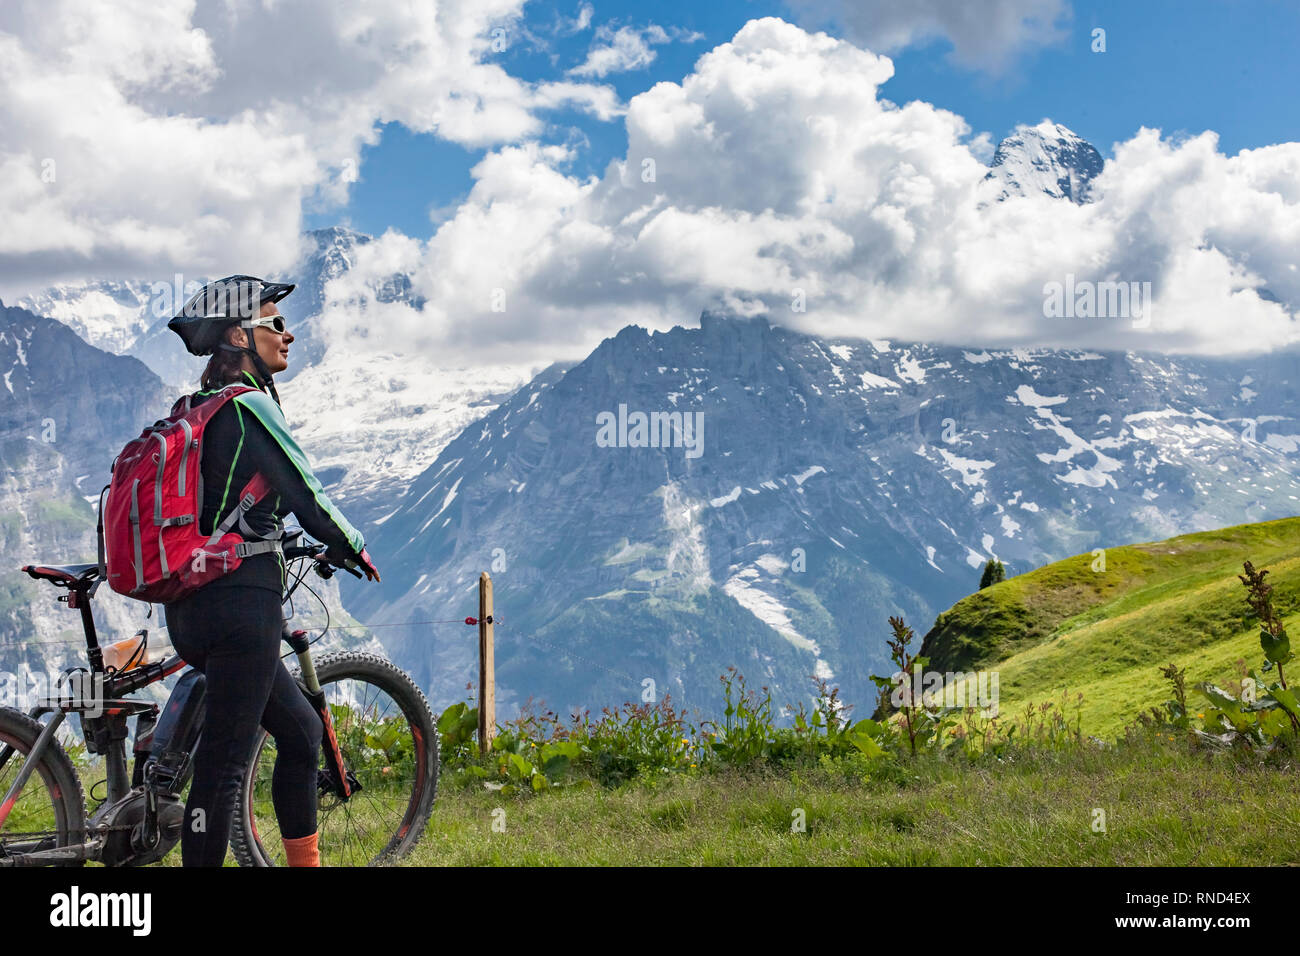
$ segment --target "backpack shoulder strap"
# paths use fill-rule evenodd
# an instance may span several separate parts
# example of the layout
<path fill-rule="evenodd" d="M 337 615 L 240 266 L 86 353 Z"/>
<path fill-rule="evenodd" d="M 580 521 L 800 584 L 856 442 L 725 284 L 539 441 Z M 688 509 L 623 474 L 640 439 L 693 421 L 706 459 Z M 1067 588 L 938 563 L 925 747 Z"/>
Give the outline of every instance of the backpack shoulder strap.
<path fill-rule="evenodd" d="M 246 386 L 232 385 L 212 394 L 201 402 L 192 402 L 193 396 L 183 396 L 173 409 L 173 417 L 190 416 L 195 428 L 201 428 L 228 402 L 243 392 L 259 390 Z M 186 400 L 191 401 L 188 406 L 182 407 Z"/>
<path fill-rule="evenodd" d="M 244 521 L 245 514 L 259 501 L 269 493 L 271 486 L 263 474 L 259 471 L 252 476 L 240 492 L 236 507 L 215 528 L 207 543 L 210 547 L 216 545 L 224 535 L 233 530 L 238 523 L 243 534 L 249 535 L 249 530 Z"/>

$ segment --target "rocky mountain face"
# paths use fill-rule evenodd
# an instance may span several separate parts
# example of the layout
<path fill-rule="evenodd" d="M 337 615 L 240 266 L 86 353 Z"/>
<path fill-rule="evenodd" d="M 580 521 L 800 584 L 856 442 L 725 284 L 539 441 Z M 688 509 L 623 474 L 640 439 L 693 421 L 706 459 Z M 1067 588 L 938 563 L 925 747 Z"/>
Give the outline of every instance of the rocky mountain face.
<path fill-rule="evenodd" d="M 85 655 L 78 615 L 55 602 L 56 590 L 21 573 L 18 568 L 27 563 L 71 564 L 93 561 L 97 553 L 94 510 L 90 503 L 108 481 L 112 456 L 149 421 L 166 413 L 173 399 L 156 376 L 135 358 L 109 354 L 84 342 L 71 328 L 23 309 L 0 305 L 0 367 L 4 373 L 0 392 L 0 670 L 11 672 L 83 663 Z M 129 636 L 137 627 L 157 624 L 146 619 L 147 607 L 101 590 L 98 617 L 106 632 Z M 28 641 L 54 642 L 33 651 Z"/>
<path fill-rule="evenodd" d="M 1083 203 L 1091 200 L 1093 179 L 1102 172 L 1104 161 L 1096 148 L 1061 124 L 1046 120 L 1036 126 L 1021 125 L 997 147 L 987 179 L 999 184 L 998 201 L 1013 196 L 1041 195 Z"/>
<path fill-rule="evenodd" d="M 646 685 L 693 706 L 717 709 L 719 674 L 734 664 L 782 704 L 805 697 L 814 673 L 839 683 L 851 703 L 875 700 L 867 675 L 884 669 L 887 616 L 902 613 L 920 634 L 952 602 L 976 589 L 982 564 L 996 555 L 1013 574 L 1065 556 L 1117 544 L 1293 514 L 1300 499 L 1299 359 L 1293 353 L 1248 363 L 1134 354 L 1036 350 L 991 352 L 891 342 L 827 341 L 750 321 L 704 315 L 701 329 L 654 333 L 628 327 L 571 370 L 550 369 L 456 438 L 406 492 L 369 540 L 384 569 L 383 585 L 359 591 L 352 609 L 361 619 L 394 623 L 454 619 L 475 613 L 474 586 L 480 570 L 493 571 L 498 612 L 497 675 L 503 709 L 534 694 L 556 708 L 639 700 Z M 443 703 L 462 694 L 476 657 L 473 638 L 434 626 L 401 630 L 386 646 Z"/>

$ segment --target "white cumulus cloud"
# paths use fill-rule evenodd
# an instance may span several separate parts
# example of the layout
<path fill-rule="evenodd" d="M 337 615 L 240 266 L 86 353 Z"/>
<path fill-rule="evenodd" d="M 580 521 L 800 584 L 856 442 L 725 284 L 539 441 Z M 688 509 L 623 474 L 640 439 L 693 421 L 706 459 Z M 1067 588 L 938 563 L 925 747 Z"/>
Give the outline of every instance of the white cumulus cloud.
<path fill-rule="evenodd" d="M 583 63 L 569 70 L 569 75 L 602 77 L 614 72 L 622 72 L 648 67 L 657 56 L 652 46 L 670 43 L 675 37 L 690 43 L 702 38 L 702 34 L 673 28 L 672 33 L 657 25 L 651 24 L 643 28 L 623 26 L 616 30 L 606 24 L 597 28 L 594 41 Z"/>
<path fill-rule="evenodd" d="M 522 84 L 484 57 L 489 29 L 516 8 L 508 3 L 441 8 L 435 23 L 406 3 L 317 4 L 318 20 L 284 0 L 275 7 L 312 23 L 309 37 L 250 38 L 259 56 L 235 53 L 232 38 L 245 5 L 231 4 L 221 23 L 174 11 L 150 21 L 153 32 L 191 41 L 188 54 L 125 30 L 128 53 L 101 51 L 89 66 L 58 59 L 74 28 L 41 19 L 36 5 L 6 6 L 0 14 L 0 116 L 19 133 L 1 142 L 0 277 L 55 263 L 126 276 L 244 271 L 251 260 L 272 269 L 293 259 L 302 201 L 332 183 L 331 162 L 354 155 L 376 120 L 395 120 L 465 142 L 501 139 L 472 169 L 473 188 L 426 242 L 391 232 L 356 250 L 354 270 L 329 286 L 325 326 L 334 348 L 420 351 L 443 364 L 576 358 L 629 322 L 660 329 L 695 321 L 705 306 L 767 316 L 781 324 L 831 336 L 948 342 L 977 348 L 1029 345 L 1150 349 L 1218 354 L 1266 350 L 1295 342 L 1300 284 L 1300 143 L 1284 143 L 1226 156 L 1213 133 L 1175 140 L 1145 128 L 1114 145 L 1088 205 L 1033 195 L 992 202 L 998 185 L 984 180 L 990 144 L 954 112 L 918 100 L 899 107 L 878 94 L 895 70 L 889 57 L 772 17 L 754 20 L 700 59 L 680 82 L 660 82 L 621 106 L 603 87 L 580 83 Z M 574 175 L 576 145 L 547 143 L 537 111 L 563 101 L 624 120 L 629 149 L 600 175 Z M 1123 318 L 1047 317 L 1044 288 L 1063 281 L 1149 283 L 1151 301 L 1145 328 Z M 424 308 L 376 300 L 373 289 L 396 271 L 407 275 Z M 302 67 L 304 49 L 339 56 L 339 70 Z M 59 157 L 57 184 L 41 182 L 41 158 Z M 448 47 L 448 63 L 429 56 L 438 43 Z"/>
<path fill-rule="evenodd" d="M 525 0 L 441 0 L 437 4 L 392 0 L 279 0 L 275 3 L 224 0 L 5 0 L 0 10 L 0 170 L 6 187 L 0 194 L 0 291 L 90 275 L 139 275 L 274 271 L 295 261 L 304 203 L 342 201 L 356 176 L 362 146 L 376 143 L 382 123 L 395 122 L 472 148 L 531 139 L 546 132 L 545 111 L 569 106 L 609 120 L 623 109 L 611 88 L 582 82 L 528 83 L 508 74 L 492 45 L 513 42 Z"/>
<path fill-rule="evenodd" d="M 1294 313 L 1300 299 L 1296 249 L 1300 249 L 1300 144 L 1285 144 L 1224 156 L 1212 132 L 1176 143 L 1147 128 L 1116 146 L 1089 205 L 1032 195 L 992 203 L 983 143 L 958 115 L 922 101 L 897 107 L 876 92 L 894 74 L 892 61 L 836 38 L 771 18 L 747 23 L 732 40 L 705 54 L 681 83 L 661 82 L 628 102 L 628 154 L 585 182 L 566 173 L 571 152 L 528 143 L 495 151 L 474 168 L 475 186 L 465 202 L 426 245 L 389 239 L 405 258 L 378 260 L 370 279 L 401 265 L 429 306 L 391 318 L 412 346 L 469 355 L 485 341 L 527 357 L 577 355 L 631 321 L 658 329 L 695 320 L 703 306 L 770 315 L 775 322 L 826 335 L 930 340 L 980 346 L 1048 345 L 1219 353 L 1273 348 L 1296 340 Z M 1045 285 L 1078 280 L 1150 283 L 1152 299 L 1146 328 L 1124 318 L 1050 318 L 1044 315 Z M 363 268 L 350 277 L 331 325 L 336 336 L 367 324 L 358 318 L 368 278 Z M 791 311 L 800 289 L 807 311 Z M 370 254 L 385 257 L 383 241 Z"/>

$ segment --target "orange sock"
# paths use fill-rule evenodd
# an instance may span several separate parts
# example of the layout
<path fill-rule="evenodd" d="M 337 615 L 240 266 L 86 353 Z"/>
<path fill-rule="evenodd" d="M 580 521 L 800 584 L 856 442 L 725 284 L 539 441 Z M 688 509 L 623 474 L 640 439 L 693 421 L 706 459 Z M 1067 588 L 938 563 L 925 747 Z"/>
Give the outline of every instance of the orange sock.
<path fill-rule="evenodd" d="M 282 839 L 289 867 L 321 867 L 318 846 L 318 831 L 304 837 L 289 839 Z"/>

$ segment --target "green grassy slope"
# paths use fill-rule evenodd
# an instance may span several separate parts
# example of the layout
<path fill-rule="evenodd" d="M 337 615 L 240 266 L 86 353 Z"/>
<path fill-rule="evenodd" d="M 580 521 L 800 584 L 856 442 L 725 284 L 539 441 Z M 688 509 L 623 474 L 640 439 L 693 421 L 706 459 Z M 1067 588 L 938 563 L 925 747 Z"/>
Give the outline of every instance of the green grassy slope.
<path fill-rule="evenodd" d="M 939 616 L 922 644 L 933 671 L 997 670 L 999 676 L 1001 709 L 1020 710 L 1026 703 L 1060 699 L 1061 693 L 1083 694 L 1083 731 L 1102 737 L 1113 736 L 1139 712 L 1171 696 L 1157 669 L 1171 661 L 1186 669 L 1189 688 L 1201 679 L 1224 684 L 1240 679 L 1238 660 L 1256 667 L 1263 659 L 1239 574 L 1244 560 L 1269 570 L 1275 606 L 1290 628 L 1300 626 L 1291 616 L 1300 612 L 1300 518 L 1290 518 L 1105 549 L 1103 570 L 1092 570 L 1098 559 L 1092 552 L 1053 563 L 972 594 Z"/>
<path fill-rule="evenodd" d="M 1220 866 L 1300 864 L 1300 804 L 1291 767 L 1264 767 L 1253 761 L 1211 760 L 1182 746 L 1141 744 L 1121 751 L 1089 749 L 1020 756 L 998 766 L 997 772 L 923 754 L 901 773 L 878 778 L 815 768 L 794 774 L 694 773 L 637 781 L 613 790 L 598 787 L 552 790 L 533 798 L 471 788 L 441 787 L 427 832 L 402 866 L 566 865 L 570 866 L 831 865 Z M 1107 832 L 1093 831 L 1096 807 L 1107 811 Z M 791 832 L 794 810 L 804 810 L 805 831 Z M 182 855 L 177 847 L 162 865 L 179 866 Z M 492 828 L 499 817 L 505 830 Z"/>

